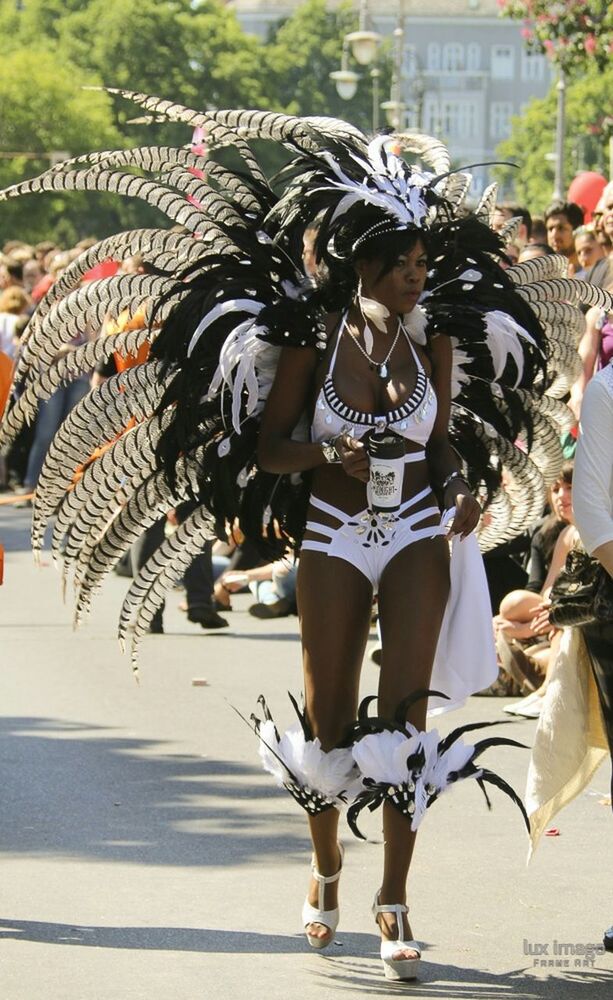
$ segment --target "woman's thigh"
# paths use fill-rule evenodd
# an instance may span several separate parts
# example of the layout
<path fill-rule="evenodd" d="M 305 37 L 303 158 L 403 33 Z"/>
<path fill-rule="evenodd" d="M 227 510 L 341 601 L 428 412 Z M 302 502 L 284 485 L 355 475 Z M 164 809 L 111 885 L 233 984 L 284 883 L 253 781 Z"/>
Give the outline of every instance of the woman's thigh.
<path fill-rule="evenodd" d="M 346 726 L 355 719 L 359 686 L 359 677 L 370 626 L 372 602 L 372 586 L 362 573 L 346 560 L 305 549 L 301 554 L 297 578 L 297 601 L 303 653 L 306 711 L 315 735 L 321 739 L 324 749 L 328 749 L 340 739 Z"/>
<path fill-rule="evenodd" d="M 441 536 L 416 542 L 399 551 L 384 570 L 379 588 L 379 609 L 382 643 L 382 656 L 379 692 L 379 710 L 386 715 L 391 715 L 400 701 L 411 692 L 429 687 L 436 648 L 449 592 L 449 551 L 446 539 Z M 426 703 L 424 699 L 409 712 L 409 720 L 422 729 L 425 722 Z"/>

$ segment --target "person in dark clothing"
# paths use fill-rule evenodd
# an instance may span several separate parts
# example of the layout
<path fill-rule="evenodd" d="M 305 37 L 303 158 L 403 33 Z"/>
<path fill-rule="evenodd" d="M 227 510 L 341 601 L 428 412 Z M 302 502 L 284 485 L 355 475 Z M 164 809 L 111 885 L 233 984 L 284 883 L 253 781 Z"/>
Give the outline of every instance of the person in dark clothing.
<path fill-rule="evenodd" d="M 493 615 L 497 614 L 501 603 L 505 596 L 512 590 L 526 589 L 528 574 L 525 568 L 527 562 L 531 544 L 530 533 L 526 531 L 515 538 L 496 547 L 485 553 L 483 557 Z"/>
<path fill-rule="evenodd" d="M 227 627 L 229 623 L 216 611 L 213 593 L 212 540 L 205 543 L 203 551 L 190 563 L 183 576 L 187 598 L 187 616 L 189 621 L 200 624 L 203 628 L 212 629 Z M 168 517 L 163 517 L 146 530 L 132 547 L 132 565 L 136 574 L 165 540 L 165 528 Z M 149 631 L 155 634 L 163 633 L 163 616 L 164 604 L 156 612 L 150 626 Z M 189 502 L 180 506 L 172 516 L 179 524 L 191 513 L 195 506 Z"/>

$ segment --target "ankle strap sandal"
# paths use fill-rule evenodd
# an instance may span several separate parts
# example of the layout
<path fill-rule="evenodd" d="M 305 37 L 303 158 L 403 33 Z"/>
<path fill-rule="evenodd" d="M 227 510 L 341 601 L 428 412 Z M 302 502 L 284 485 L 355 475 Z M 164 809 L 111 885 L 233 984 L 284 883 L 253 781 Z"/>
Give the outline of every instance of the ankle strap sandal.
<path fill-rule="evenodd" d="M 415 940 L 405 941 L 400 937 L 396 940 L 382 938 L 380 951 L 385 978 L 389 980 L 399 981 L 415 979 L 418 974 L 421 955 L 420 945 Z M 391 913 L 395 915 L 399 935 L 402 935 L 402 916 L 408 913 L 408 907 L 403 904 L 379 904 L 379 890 L 373 902 L 372 910 L 376 923 L 379 924 L 378 915 L 384 913 Z M 408 959 L 394 959 L 394 955 L 403 950 L 408 950 L 416 952 L 416 957 Z"/>
<path fill-rule="evenodd" d="M 324 876 L 316 869 L 314 856 L 311 863 L 311 869 L 313 877 L 318 883 L 318 903 L 317 907 L 312 906 L 306 898 L 302 910 L 302 919 L 307 939 L 312 948 L 321 949 L 326 947 L 333 941 L 338 924 L 340 911 L 338 907 L 330 910 L 325 910 L 325 887 L 338 881 L 342 870 L 344 855 L 343 845 L 339 843 L 340 863 L 338 871 L 330 876 Z M 329 929 L 330 933 L 324 937 L 316 937 L 309 934 L 306 928 L 312 923 L 318 923 Z"/>

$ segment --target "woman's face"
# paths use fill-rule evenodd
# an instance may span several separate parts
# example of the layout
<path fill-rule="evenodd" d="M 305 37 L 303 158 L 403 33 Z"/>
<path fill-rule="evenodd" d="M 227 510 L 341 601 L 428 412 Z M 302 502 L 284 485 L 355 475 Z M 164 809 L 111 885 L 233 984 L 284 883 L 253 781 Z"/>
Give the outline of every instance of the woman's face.
<path fill-rule="evenodd" d="M 552 509 L 557 518 L 569 523 L 573 521 L 572 502 L 572 485 L 563 480 L 558 480 L 553 485 L 551 491 L 551 497 Z"/>
<path fill-rule="evenodd" d="M 382 259 L 366 260 L 359 260 L 355 266 L 362 281 L 362 291 L 365 296 L 375 299 L 388 308 L 391 314 L 404 314 L 413 311 L 424 288 L 427 274 L 427 254 L 422 241 L 418 240 L 412 248 L 400 254 L 391 270 L 382 277 L 379 277 L 384 266 Z"/>
<path fill-rule="evenodd" d="M 603 250 L 600 244 L 596 241 L 595 237 L 588 233 L 575 237 L 575 251 L 581 268 L 587 269 L 597 262 L 597 260 L 603 257 Z"/>

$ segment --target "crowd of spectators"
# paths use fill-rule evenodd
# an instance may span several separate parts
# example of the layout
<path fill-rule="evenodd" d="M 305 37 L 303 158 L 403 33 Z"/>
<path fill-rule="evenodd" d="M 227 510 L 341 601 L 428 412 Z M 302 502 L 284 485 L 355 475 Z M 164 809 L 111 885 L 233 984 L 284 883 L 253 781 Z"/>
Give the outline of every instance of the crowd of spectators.
<path fill-rule="evenodd" d="M 566 401 L 576 420 L 575 429 L 562 440 L 564 454 L 568 459 L 560 478 L 551 488 L 548 505 L 542 520 L 509 545 L 489 553 L 486 558 L 500 667 L 499 679 L 487 693 L 521 696 L 521 700 L 505 707 L 505 712 L 537 719 L 543 707 L 546 688 L 558 651 L 561 633 L 549 623 L 550 592 L 569 550 L 579 542 L 572 509 L 572 465 L 584 392 L 591 378 L 613 358 L 613 315 L 598 306 L 586 310 L 585 330 L 577 345 L 582 367 Z M 507 255 L 513 264 L 556 253 L 568 258 L 568 275 L 613 292 L 613 182 L 604 188 L 600 201 L 588 216 L 578 204 L 557 201 L 548 206 L 541 218 L 532 218 L 526 208 L 510 205 L 498 205 L 493 220 L 493 227 L 503 234 L 511 219 L 519 217 L 523 220 L 507 245 Z"/>
<path fill-rule="evenodd" d="M 547 598 L 555 574 L 563 562 L 560 538 L 571 539 L 572 533 L 561 530 L 570 526 L 557 498 L 572 480 L 572 467 L 566 467 L 561 482 L 554 485 L 543 522 L 533 526 L 515 546 L 488 555 L 487 564 L 501 663 L 501 678 L 491 693 L 526 695 L 535 715 L 546 681 L 550 647 L 556 637 L 546 623 Z M 553 202 L 538 217 L 522 206 L 504 203 L 497 205 L 490 224 L 505 240 L 505 267 L 557 252 L 567 258 L 569 275 L 613 291 L 613 182 L 606 185 L 599 203 L 591 214 L 573 202 Z M 96 241 L 87 238 L 68 250 L 48 241 L 32 246 L 16 239 L 5 243 L 0 253 L 0 408 L 8 395 L 11 374 L 29 319 L 39 302 L 70 263 Z M 251 612 L 260 618 L 295 613 L 295 566 L 287 561 L 264 567 L 236 541 L 236 532 L 229 531 L 228 544 L 220 543 L 207 564 L 207 579 L 217 580 L 205 618 L 211 628 L 227 623 L 217 614 L 216 625 L 208 611 L 231 611 L 231 594 L 249 586 L 256 600 Z M 112 363 L 59 389 L 50 399 L 41 403 L 34 425 L 25 427 L 10 449 L 0 456 L 0 490 L 15 493 L 15 503 L 30 504 L 48 447 L 58 425 L 91 385 L 97 384 L 113 372 Z M 586 313 L 586 329 L 577 346 L 583 367 L 567 401 L 578 423 L 583 395 L 592 375 L 613 356 L 613 316 L 596 307 Z M 147 269 L 146 261 L 136 257 L 89 271 L 82 280 L 88 281 L 120 269 L 126 273 Z M 101 330 L 86 330 L 62 349 L 65 353 L 86 340 L 120 328 L 130 316 L 108 316 Z M 576 431 L 564 443 L 564 455 L 572 460 Z M 161 615 L 154 624 L 154 631 L 162 631 Z M 164 537 L 162 527 L 156 527 L 157 535 Z M 169 513 L 170 529 L 176 515 Z M 122 571 L 131 572 L 129 560 Z"/>

